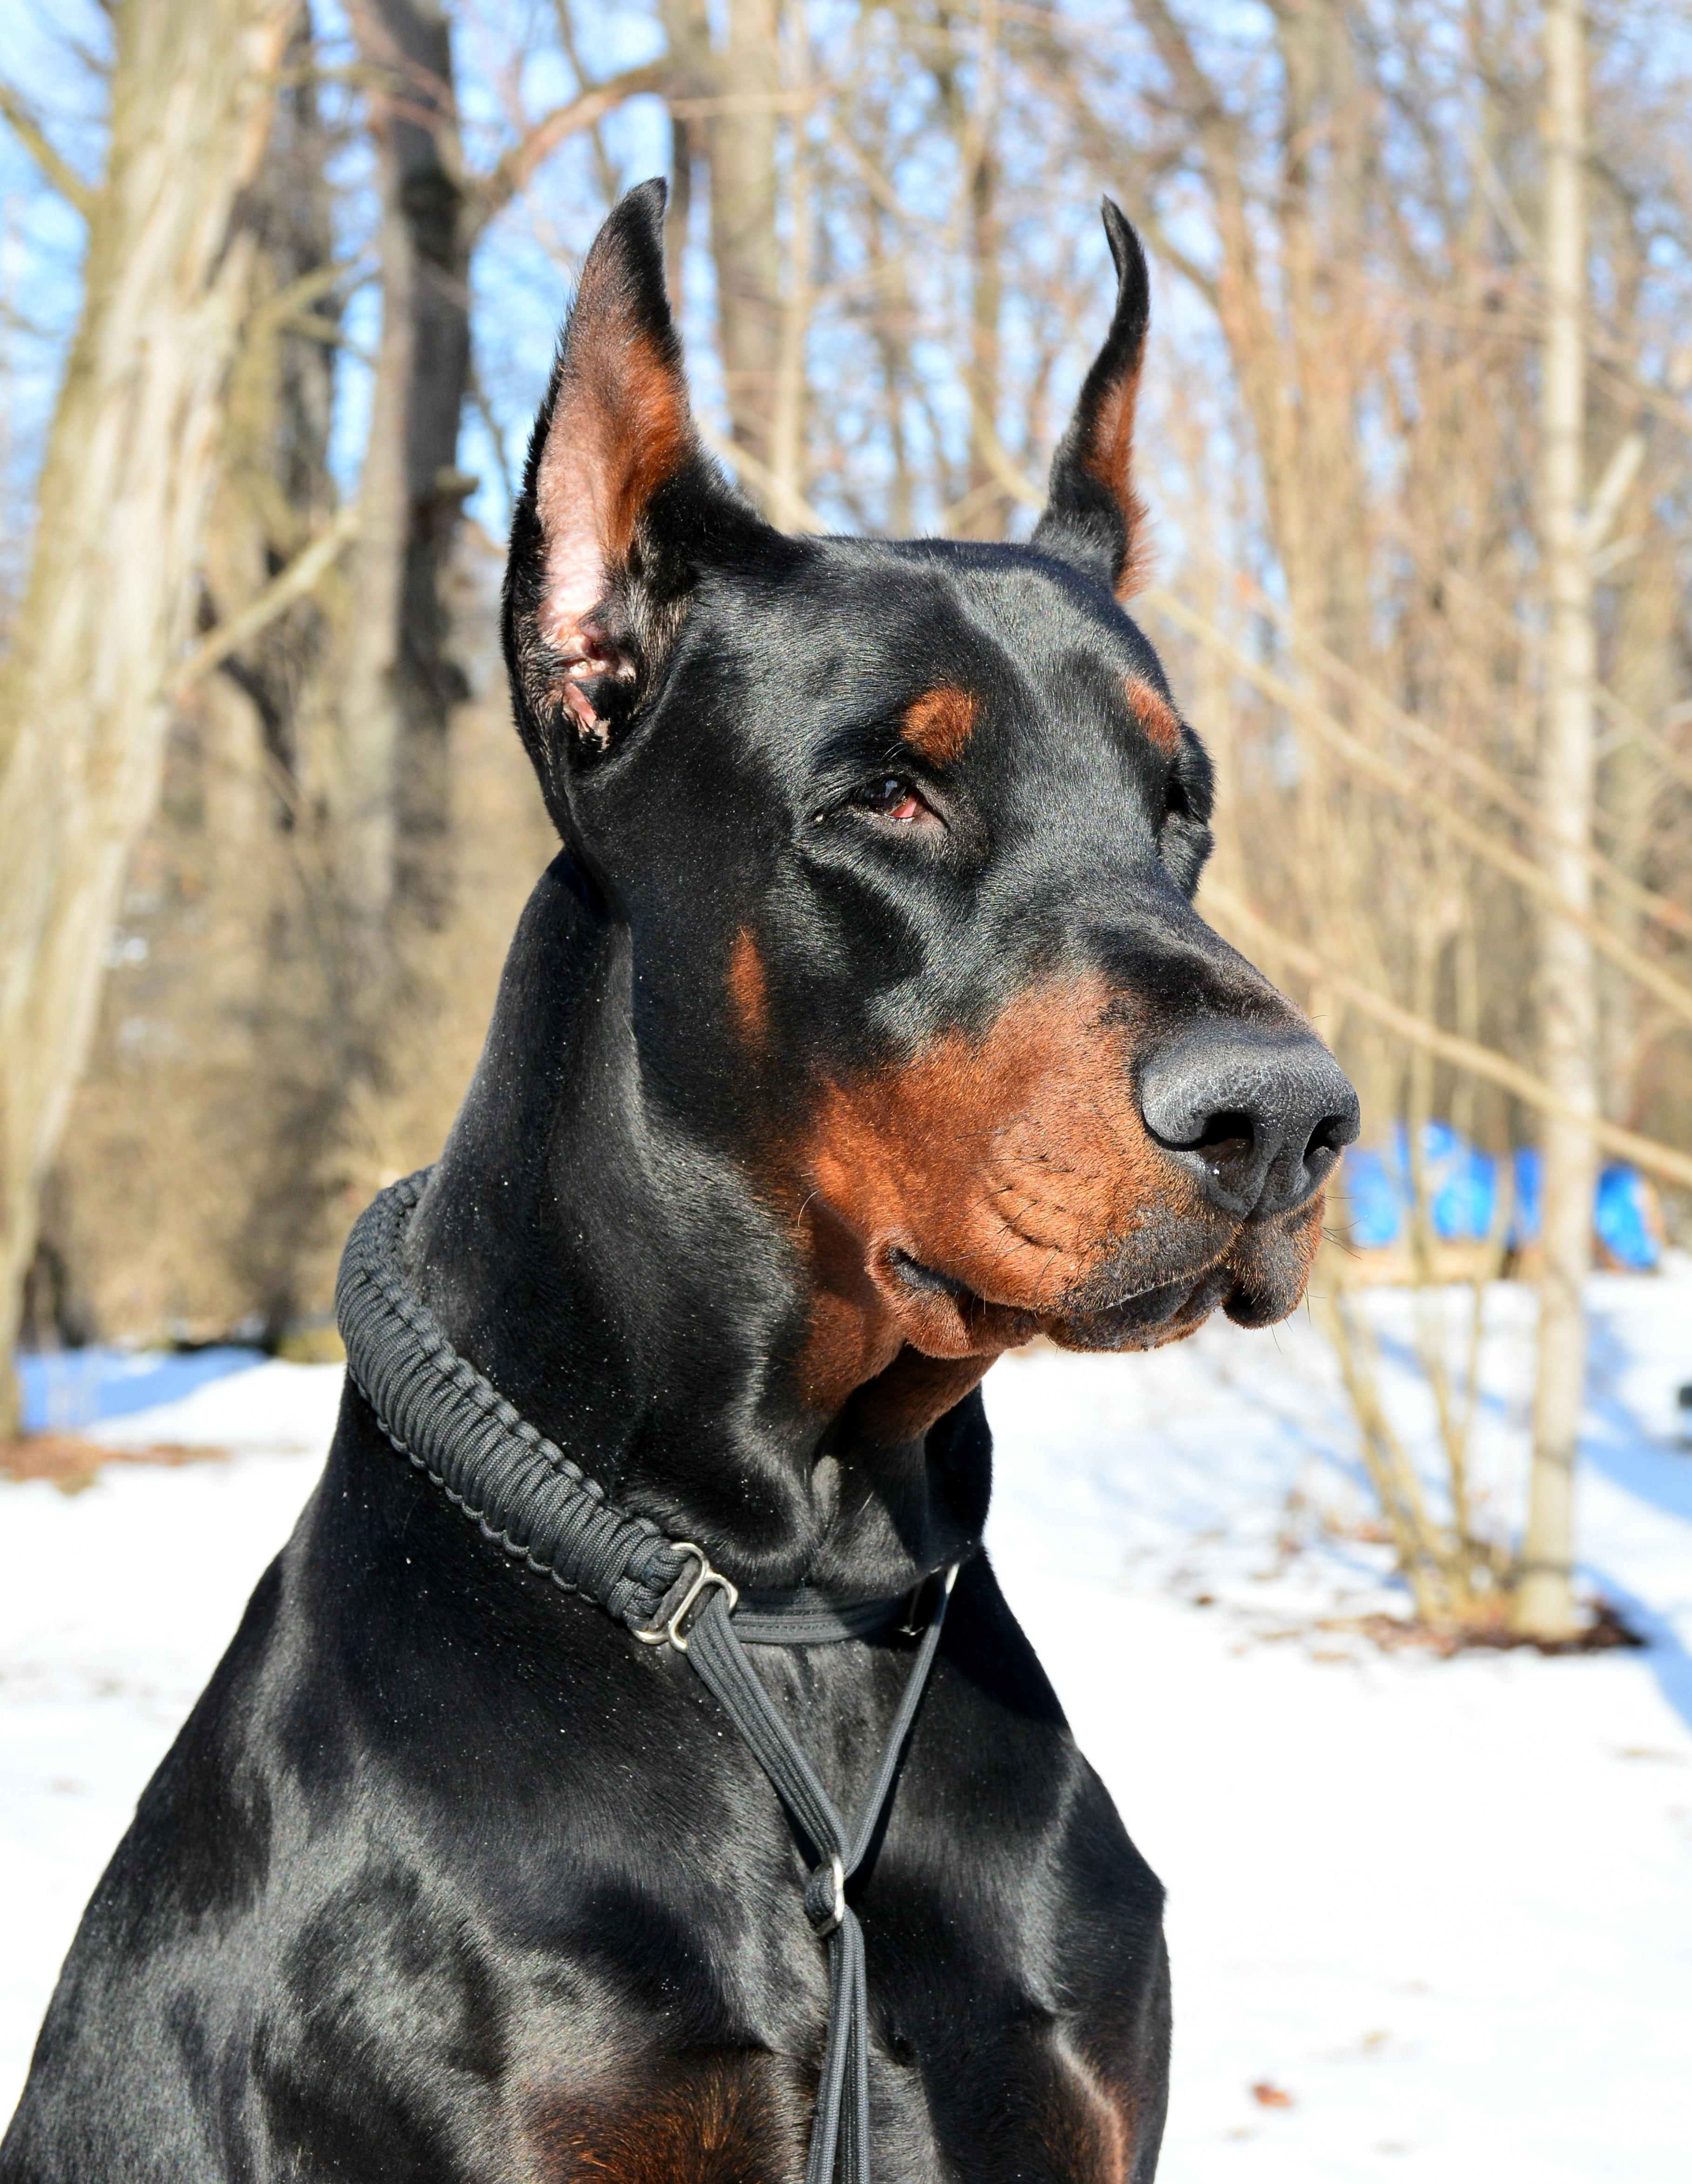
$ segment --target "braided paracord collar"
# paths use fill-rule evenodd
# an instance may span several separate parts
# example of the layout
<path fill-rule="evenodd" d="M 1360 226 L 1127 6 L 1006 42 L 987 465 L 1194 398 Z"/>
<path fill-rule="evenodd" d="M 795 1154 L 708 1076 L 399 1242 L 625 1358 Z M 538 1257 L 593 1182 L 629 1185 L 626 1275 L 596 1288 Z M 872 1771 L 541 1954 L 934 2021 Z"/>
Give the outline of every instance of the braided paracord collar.
<path fill-rule="evenodd" d="M 426 1168 L 381 1192 L 355 1223 L 341 1261 L 336 1308 L 352 1378 L 390 1441 L 493 1541 L 537 1574 L 594 1601 L 647 1645 L 669 1645 L 686 1656 L 732 1720 L 807 1845 L 813 1861 L 802 1898 L 806 1919 L 829 1951 L 827 2019 L 804 2184 L 868 2184 L 867 1999 L 863 1932 L 846 1892 L 891 1802 L 904 1749 L 932 1666 L 958 1564 L 894 1599 L 845 1602 L 810 1590 L 745 1600 L 693 1542 L 672 1540 L 649 1521 L 622 1508 L 458 1353 L 404 1277 L 399 1249 L 406 1223 L 430 1177 Z M 832 1644 L 894 1628 L 921 1641 L 871 1789 L 849 1828 L 757 1677 L 745 1646 Z"/>
<path fill-rule="evenodd" d="M 632 1630 L 650 1630 L 666 1599 L 690 1569 L 689 1557 L 653 1524 L 610 1503 L 602 1487 L 515 1410 L 487 1379 L 454 1351 L 429 1308 L 413 1294 L 401 1270 L 399 1247 L 407 1222 L 430 1177 L 426 1168 L 383 1190 L 353 1224 L 337 1278 L 337 1314 L 351 1377 L 376 1413 L 387 1438 L 494 1542 L 565 1591 L 582 1591 Z"/>

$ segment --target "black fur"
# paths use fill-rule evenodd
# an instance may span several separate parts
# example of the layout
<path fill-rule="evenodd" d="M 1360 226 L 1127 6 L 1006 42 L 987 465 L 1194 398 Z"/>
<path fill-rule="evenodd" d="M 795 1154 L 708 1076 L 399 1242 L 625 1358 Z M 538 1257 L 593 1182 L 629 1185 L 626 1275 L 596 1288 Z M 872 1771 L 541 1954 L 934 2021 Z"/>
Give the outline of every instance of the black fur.
<path fill-rule="evenodd" d="M 915 1348 L 819 1409 L 816 1271 L 786 1177 L 827 1084 L 894 1074 L 950 1038 L 982 1041 L 1020 996 L 1092 978 L 1118 997 L 1098 1020 L 1128 1084 L 1147 1039 L 1210 1017 L 1290 1025 L 1292 1013 L 1189 906 L 1207 841 L 1210 771 L 1190 732 L 1162 749 L 1134 724 L 1124 687 L 1168 693 L 1152 649 L 1110 595 L 1122 556 L 1103 513 L 1077 488 L 1032 548 L 780 538 L 691 449 L 642 511 L 632 562 L 608 570 L 608 640 L 638 658 L 603 745 L 574 733 L 537 622 L 548 581 L 535 483 L 562 376 L 600 326 L 577 315 L 543 412 L 514 532 L 505 621 L 519 722 L 567 844 L 522 917 L 477 1075 L 413 1228 L 414 1277 L 456 1346 L 613 1492 L 748 1584 L 889 1593 L 978 1540 L 989 1496 L 989 1435 L 969 1372 L 908 1430 L 875 1425 L 874 1389 L 931 1371 Z M 397 1455 L 350 1386 L 324 1479 L 120 1843 L 71 1949 L 0 2164 L 3 2183 L 512 2184 L 519 2178 L 791 2184 L 801 2175 L 823 2022 L 824 1957 L 800 1910 L 803 1861 L 770 1788 L 687 1664 L 515 1566 Z M 856 1890 L 869 1956 L 876 2174 L 889 2180 L 1145 2180 L 1155 2170 L 1165 2098 L 1170 2003 L 1156 1883 L 1083 1758 L 982 1556 L 964 1571 L 884 1838 Z M 1155 1340 L 1175 1288 L 1261 1316 L 1266 1280 L 1227 1272 L 1257 1231 L 1199 1228 L 1172 1161 L 1160 1200 L 1054 1311 L 1078 1342 Z M 762 1669 L 838 1802 L 851 1810 L 895 1706 L 910 1650 L 891 1641 L 760 1655 Z M 648 336 L 675 364 L 657 236 L 661 194 L 627 200 L 601 242 Z M 955 763 L 926 760 L 904 740 L 911 702 L 939 684 L 971 693 L 979 721 Z M 1124 283 L 1104 370 L 1138 359 L 1144 265 L 1121 216 L 1110 230 Z M 911 1285 L 968 1286 L 909 1253 Z"/>

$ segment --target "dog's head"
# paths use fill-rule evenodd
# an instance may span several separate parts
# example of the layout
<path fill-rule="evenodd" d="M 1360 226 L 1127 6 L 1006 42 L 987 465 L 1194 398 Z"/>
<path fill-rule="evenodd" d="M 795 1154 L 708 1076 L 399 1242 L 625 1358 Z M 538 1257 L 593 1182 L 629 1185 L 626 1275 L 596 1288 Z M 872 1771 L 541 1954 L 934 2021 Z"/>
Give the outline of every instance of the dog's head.
<path fill-rule="evenodd" d="M 1129 224 L 1105 207 L 1120 283 L 1112 326 L 1054 463 L 1049 505 L 1028 547 L 788 538 L 763 522 L 726 483 L 698 442 L 664 284 L 662 185 L 649 182 L 621 201 L 591 250 L 532 443 L 513 532 L 504 625 L 518 720 L 557 825 L 610 916 L 629 929 L 642 1085 L 671 1123 L 733 1159 L 789 1237 L 801 1295 L 793 1363 L 806 1400 L 831 1415 L 856 1390 L 865 1422 L 902 1436 L 949 1405 L 1003 1348 L 1041 1332 L 1077 1348 L 1147 1347 L 1189 1333 L 1217 1306 L 1245 1325 L 1278 1320 L 1299 1301 L 1319 1235 L 1324 1183 L 1358 1124 L 1352 1088 L 1300 1013 L 1196 915 L 1190 901 L 1210 846 L 1211 769 L 1145 638 L 1124 610 L 1144 533 L 1132 471 L 1135 397 L 1149 314 L 1145 261 Z"/>

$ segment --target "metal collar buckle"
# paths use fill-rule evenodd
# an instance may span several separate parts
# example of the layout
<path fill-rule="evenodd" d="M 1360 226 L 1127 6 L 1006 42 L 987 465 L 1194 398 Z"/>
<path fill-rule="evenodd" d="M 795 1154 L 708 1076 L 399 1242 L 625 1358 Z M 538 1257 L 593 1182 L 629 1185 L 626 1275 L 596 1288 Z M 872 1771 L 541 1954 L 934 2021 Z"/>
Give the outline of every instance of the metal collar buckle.
<path fill-rule="evenodd" d="M 654 1629 L 634 1631 L 632 1635 L 642 1643 L 654 1646 L 667 1643 L 682 1655 L 688 1652 L 688 1641 L 681 1626 L 706 1591 L 713 1585 L 726 1593 L 728 1609 L 732 1612 L 739 1598 L 737 1585 L 711 1566 L 702 1547 L 689 1540 L 673 1542 L 677 1552 L 697 1558 L 699 1568 L 667 1622 Z"/>
<path fill-rule="evenodd" d="M 921 1637 L 932 1617 L 934 1609 L 923 1615 L 921 1611 L 931 1589 L 938 1580 L 940 1585 L 940 1601 L 949 1601 L 963 1563 L 958 1561 L 922 1580 L 911 1593 L 905 1620 L 899 1626 L 899 1635 L 913 1638 Z"/>
<path fill-rule="evenodd" d="M 839 1855 L 832 1855 L 829 1860 L 833 1895 L 832 1910 L 828 1923 L 815 1929 L 819 1939 L 826 1938 L 843 1924 L 846 1914 L 843 1864 Z"/>

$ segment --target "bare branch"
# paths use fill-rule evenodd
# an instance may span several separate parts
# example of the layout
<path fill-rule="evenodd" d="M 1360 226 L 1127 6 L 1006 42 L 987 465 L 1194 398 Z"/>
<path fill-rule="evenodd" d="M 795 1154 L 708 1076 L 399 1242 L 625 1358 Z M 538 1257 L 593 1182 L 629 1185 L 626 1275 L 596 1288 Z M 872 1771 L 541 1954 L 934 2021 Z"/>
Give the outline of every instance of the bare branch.
<path fill-rule="evenodd" d="M 1255 610 L 1276 624 L 1296 655 L 1352 693 L 1383 726 L 1459 775 L 1523 825 L 1542 832 L 1545 822 L 1540 809 L 1485 760 L 1465 748 L 1454 736 L 1431 727 L 1396 704 L 1370 679 L 1311 635 L 1289 610 L 1241 572 L 1227 567 L 1199 547 L 1196 550 Z M 1589 869 L 1643 915 L 1684 936 L 1692 934 L 1692 914 L 1678 903 L 1634 881 L 1598 848 L 1589 846 L 1583 854 Z"/>
<path fill-rule="evenodd" d="M 341 509 L 326 532 L 291 560 L 240 612 L 212 629 L 180 662 L 169 682 L 166 694 L 175 700 L 297 602 L 312 592 L 355 535 L 359 518 L 359 504 L 351 501 Z"/>
<path fill-rule="evenodd" d="M 1583 527 L 1583 541 L 1588 555 L 1595 559 L 1606 541 L 1622 504 L 1637 476 L 1645 454 L 1645 436 L 1636 428 L 1628 432 L 1620 441 L 1591 495 Z"/>
<path fill-rule="evenodd" d="M 1309 730 L 1350 767 L 1417 811 L 1481 861 L 1503 873 L 1558 919 L 1585 934 L 1593 946 L 1685 1022 L 1692 1022 L 1692 989 L 1632 946 L 1594 916 L 1567 903 L 1536 861 L 1483 829 L 1352 733 L 1312 697 L 1257 661 L 1211 622 L 1160 586 L 1141 593 L 1141 604 L 1155 610 L 1199 642 Z"/>
<path fill-rule="evenodd" d="M 1205 136 L 1218 135 L 1232 144 L 1237 135 L 1237 125 L 1216 88 L 1196 58 L 1187 31 L 1164 0 L 1136 0 L 1136 10 L 1170 79 L 1176 100 L 1186 118 Z"/>
<path fill-rule="evenodd" d="M 664 92 L 671 77 L 671 64 L 665 58 L 626 71 L 585 91 L 542 118 L 501 157 L 487 176 L 471 179 L 465 218 L 472 241 L 526 187 L 539 166 L 567 138 L 588 130 L 622 103 L 637 96 Z"/>
<path fill-rule="evenodd" d="M 798 532 L 825 536 L 831 527 L 816 510 L 751 450 L 725 437 L 702 418 L 695 418 L 695 428 L 711 453 L 743 476 L 772 503 L 772 512 Z"/>
<path fill-rule="evenodd" d="M 53 145 L 40 120 L 20 94 L 9 85 L 0 80 L 0 112 L 36 165 L 47 184 L 86 220 L 98 193 L 97 188 L 86 182 Z"/>

